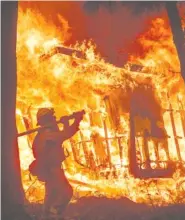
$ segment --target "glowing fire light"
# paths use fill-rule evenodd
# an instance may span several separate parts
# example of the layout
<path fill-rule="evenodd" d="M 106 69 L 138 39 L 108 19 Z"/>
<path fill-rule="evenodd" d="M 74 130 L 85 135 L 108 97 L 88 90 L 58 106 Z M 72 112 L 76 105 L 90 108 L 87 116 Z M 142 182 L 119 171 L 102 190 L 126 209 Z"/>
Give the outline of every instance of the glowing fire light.
<path fill-rule="evenodd" d="M 95 45 L 91 42 L 78 43 L 72 47 L 83 52 L 86 58 L 83 62 L 80 60 L 75 60 L 75 56 L 69 56 L 58 54 L 53 55 L 50 59 L 41 61 L 39 57 L 45 53 L 49 53 L 51 49 L 58 45 L 65 45 L 65 41 L 69 36 L 65 20 L 61 17 L 60 21 L 64 23 L 64 29 L 58 30 L 54 24 L 48 24 L 41 15 L 30 10 L 24 12 L 19 8 L 17 50 L 18 88 L 16 113 L 17 117 L 17 124 L 19 132 L 26 130 L 22 117 L 30 113 L 33 127 L 37 124 L 35 116 L 37 109 L 41 107 L 55 107 L 57 117 L 83 109 L 88 112 L 80 126 L 81 130 L 81 134 L 77 134 L 73 139 L 65 143 L 64 147 L 69 151 L 70 155 L 63 164 L 66 169 L 66 175 L 74 187 L 78 180 L 87 185 L 81 187 L 82 191 L 88 188 L 93 192 L 94 188 L 108 197 L 128 196 L 132 201 L 150 203 L 151 198 L 159 205 L 159 200 L 158 189 L 149 184 L 151 180 L 145 181 L 133 178 L 129 173 L 127 168 L 128 164 L 128 155 L 129 123 L 128 116 L 122 112 L 120 119 L 124 135 L 112 129 L 111 124 L 114 119 L 110 119 L 103 100 L 104 96 L 114 88 L 120 88 L 124 90 L 126 86 L 133 90 L 142 81 L 147 81 L 150 77 L 158 89 L 157 97 L 161 98 L 164 88 L 173 91 L 178 86 L 178 93 L 179 103 L 171 96 L 171 104 L 175 109 L 179 105 L 185 109 L 185 89 L 180 80 L 180 76 L 175 77 L 167 70 L 179 71 L 179 64 L 173 44 L 171 34 L 169 29 L 165 29 L 163 20 L 159 19 L 152 21 L 152 29 L 144 36 L 139 39 L 143 47 L 148 47 L 148 52 L 143 59 L 135 57 L 131 57 L 130 59 L 138 62 L 144 66 L 143 72 L 147 67 L 154 68 L 148 73 L 132 72 L 127 68 L 119 68 L 107 63 L 99 56 L 95 52 Z M 34 159 L 29 145 L 30 143 L 26 136 L 19 138 L 19 148 L 21 163 L 23 185 L 27 197 L 30 202 L 38 202 L 42 200 L 44 195 L 44 185 L 38 181 L 35 183 L 33 192 L 27 191 L 32 182 L 28 177 L 28 169 L 29 165 Z M 97 179 L 96 173 L 89 169 L 85 172 L 83 172 L 80 165 L 74 161 L 73 154 L 71 147 L 71 142 L 75 142 L 74 147 L 79 150 L 79 157 L 81 162 L 85 163 L 85 157 L 81 147 L 77 143 L 82 142 L 86 144 L 85 146 L 95 160 L 95 166 L 101 158 L 98 158 L 97 153 L 103 154 L 104 139 L 107 134 L 108 143 L 110 150 L 112 167 L 102 169 L 101 174 Z M 158 186 L 162 191 L 163 199 L 161 203 L 169 204 L 179 197 L 181 191 L 176 188 L 177 184 L 185 178 L 180 177 L 179 178 L 163 179 L 158 179 Z M 165 48 L 160 48 L 164 38 L 153 46 L 153 42 L 147 39 L 147 34 L 154 35 L 160 26 L 159 32 L 164 32 L 168 37 Z M 171 160 L 177 160 L 178 156 L 176 151 L 175 138 L 168 141 Z M 165 113 L 163 116 L 165 127 L 168 134 L 173 134 L 169 113 Z M 124 157 L 120 161 L 119 150 L 113 137 L 119 138 L 119 135 L 122 139 Z M 183 132 L 181 123 L 178 114 L 174 113 L 177 132 L 179 136 L 183 137 Z M 153 162 L 151 163 L 153 170 L 156 166 L 156 157 L 152 141 L 150 144 L 150 155 Z M 161 160 L 167 161 L 167 156 L 161 143 L 159 149 Z M 183 161 L 185 162 L 185 152 L 184 148 L 185 140 L 183 139 L 179 141 Z M 165 109 L 169 107 L 164 98 L 160 100 L 161 108 Z M 102 145 L 98 152 L 93 148 L 92 143 Z M 173 193 L 169 196 L 165 186 L 167 186 Z M 112 178 L 113 173 L 118 178 Z M 180 171 L 176 170 L 175 176 Z M 147 191 L 146 187 L 150 192 L 150 196 Z M 30 105 L 30 112 L 27 111 Z M 77 62 L 74 66 L 74 60 Z M 119 104 L 121 107 L 121 100 Z"/>

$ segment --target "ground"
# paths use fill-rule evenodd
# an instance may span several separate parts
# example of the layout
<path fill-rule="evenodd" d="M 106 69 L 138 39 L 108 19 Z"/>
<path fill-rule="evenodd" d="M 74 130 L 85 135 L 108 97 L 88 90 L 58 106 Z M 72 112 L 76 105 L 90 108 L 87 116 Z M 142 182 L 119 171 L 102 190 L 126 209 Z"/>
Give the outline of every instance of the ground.
<path fill-rule="evenodd" d="M 145 204 L 138 204 L 126 198 L 114 199 L 110 199 L 103 197 L 97 198 L 99 197 L 83 197 L 74 203 L 70 203 L 62 217 L 55 215 L 51 218 L 47 218 L 48 220 L 52 219 L 53 220 L 108 220 L 165 220 L 185 220 L 185 204 L 172 205 L 165 207 L 156 207 L 148 206 Z M 32 205 L 32 208 L 29 207 L 29 211 L 33 218 L 33 219 L 38 220 L 42 219 L 41 216 L 41 205 Z"/>

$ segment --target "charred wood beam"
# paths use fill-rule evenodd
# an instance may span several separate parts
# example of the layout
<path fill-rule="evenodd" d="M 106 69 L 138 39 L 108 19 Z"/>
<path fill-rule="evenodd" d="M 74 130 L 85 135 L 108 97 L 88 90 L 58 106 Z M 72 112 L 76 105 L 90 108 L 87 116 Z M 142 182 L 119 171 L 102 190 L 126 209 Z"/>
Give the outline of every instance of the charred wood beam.
<path fill-rule="evenodd" d="M 58 47 L 53 47 L 55 48 L 51 49 L 49 53 L 42 54 L 40 57 L 40 60 L 46 60 L 55 55 L 56 54 L 61 54 L 70 56 L 75 55 L 75 57 L 79 58 L 80 59 L 86 59 L 85 56 L 85 54 L 81 51 L 71 48 L 67 48 L 62 46 L 56 46 Z"/>
<path fill-rule="evenodd" d="M 167 167 L 169 168 L 163 169 L 140 169 L 136 176 L 134 176 L 141 179 L 156 178 L 171 178 L 175 170 L 175 167 L 171 166 Z"/>

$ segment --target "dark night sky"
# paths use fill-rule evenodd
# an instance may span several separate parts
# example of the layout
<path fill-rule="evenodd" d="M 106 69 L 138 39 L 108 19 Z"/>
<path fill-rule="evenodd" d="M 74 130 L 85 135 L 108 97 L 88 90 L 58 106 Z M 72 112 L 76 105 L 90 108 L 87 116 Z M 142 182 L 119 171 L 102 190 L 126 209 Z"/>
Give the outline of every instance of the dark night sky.
<path fill-rule="evenodd" d="M 69 23 L 72 36 L 67 43 L 72 44 L 77 41 L 81 41 L 92 38 L 96 44 L 98 49 L 102 56 L 106 58 L 108 62 L 114 63 L 116 65 L 121 66 L 127 61 L 129 54 L 138 54 L 142 53 L 142 48 L 137 44 L 136 40 L 139 35 L 149 28 L 149 22 L 152 18 L 159 17 L 164 17 L 167 22 L 167 18 L 164 9 L 159 12 L 154 12 L 140 15 L 132 13 L 130 9 L 124 6 L 121 2 L 117 2 L 113 7 L 109 3 L 103 2 L 88 2 L 88 6 L 84 5 L 84 1 L 81 2 L 21 2 L 20 5 L 25 9 L 28 7 L 38 10 L 45 16 L 47 20 L 52 20 L 57 25 L 59 25 L 57 17 L 57 14 L 61 14 Z"/>

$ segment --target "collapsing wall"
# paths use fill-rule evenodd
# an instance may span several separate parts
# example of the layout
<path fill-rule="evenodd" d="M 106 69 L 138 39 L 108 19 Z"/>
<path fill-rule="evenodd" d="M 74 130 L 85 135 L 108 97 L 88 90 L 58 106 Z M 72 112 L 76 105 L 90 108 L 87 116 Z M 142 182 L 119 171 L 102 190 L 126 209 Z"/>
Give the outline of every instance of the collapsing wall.
<path fill-rule="evenodd" d="M 184 126 L 184 111 L 182 103 L 178 96 L 176 97 L 176 101 L 178 109 L 173 109 L 168 92 L 166 96 L 167 109 L 163 109 L 156 97 L 153 88 L 148 86 L 139 86 L 132 92 L 130 92 L 130 96 L 125 96 L 124 91 L 120 92 L 120 89 L 116 94 L 116 91 L 111 95 L 104 97 L 110 125 L 115 131 L 121 134 L 124 129 L 121 125 L 120 114 L 124 114 L 129 113 L 130 117 L 129 121 L 130 129 L 130 144 L 123 146 L 122 141 L 123 136 L 115 137 L 107 137 L 106 128 L 104 141 L 106 144 L 107 149 L 110 148 L 109 143 L 113 138 L 117 141 L 121 163 L 123 157 L 122 152 L 123 147 L 128 149 L 130 172 L 136 177 L 144 178 L 161 177 L 171 177 L 177 167 L 181 167 L 182 175 L 184 172 L 184 163 L 185 159 L 183 155 L 183 145 L 185 140 L 184 133 L 185 133 Z M 166 115 L 169 119 L 170 125 L 165 125 L 165 119 Z M 111 156 L 110 154 L 109 164 L 111 168 Z M 176 134 L 180 129 L 180 136 Z M 174 161 L 174 154 L 176 154 L 176 158 Z M 176 121 L 176 117 L 181 120 Z M 123 107 L 120 107 L 122 103 Z"/>

